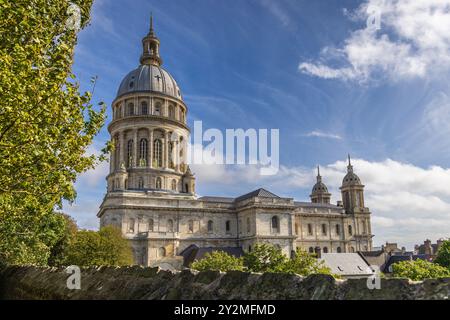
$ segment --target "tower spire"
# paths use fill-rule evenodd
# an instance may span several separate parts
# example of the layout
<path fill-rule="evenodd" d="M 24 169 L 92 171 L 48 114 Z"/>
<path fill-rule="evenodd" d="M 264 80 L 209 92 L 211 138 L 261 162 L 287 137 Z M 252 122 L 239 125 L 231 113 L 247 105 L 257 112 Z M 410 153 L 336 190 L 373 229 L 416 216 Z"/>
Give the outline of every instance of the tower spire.
<path fill-rule="evenodd" d="M 317 169 L 317 182 L 320 182 L 321 180 L 320 170 L 320 166 L 318 164 Z"/>
<path fill-rule="evenodd" d="M 347 165 L 348 172 L 353 172 L 353 167 L 351 163 L 351 158 L 349 153 L 348 156 L 348 167 Z"/>
<path fill-rule="evenodd" d="M 149 33 L 150 35 L 154 35 L 153 22 L 153 15 L 151 11 L 150 18 L 150 28 Z"/>

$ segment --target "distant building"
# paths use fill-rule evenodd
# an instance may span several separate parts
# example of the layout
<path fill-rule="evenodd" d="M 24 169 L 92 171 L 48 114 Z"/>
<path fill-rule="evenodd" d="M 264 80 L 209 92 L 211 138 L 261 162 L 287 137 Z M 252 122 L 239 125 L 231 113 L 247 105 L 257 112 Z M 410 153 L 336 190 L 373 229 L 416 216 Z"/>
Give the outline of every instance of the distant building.
<path fill-rule="evenodd" d="M 436 255 L 439 249 L 445 240 L 446 239 L 439 239 L 436 244 L 432 244 L 431 240 L 428 239 L 424 241 L 424 244 L 420 245 L 415 245 L 415 246 L 414 250 L 416 254 Z"/>

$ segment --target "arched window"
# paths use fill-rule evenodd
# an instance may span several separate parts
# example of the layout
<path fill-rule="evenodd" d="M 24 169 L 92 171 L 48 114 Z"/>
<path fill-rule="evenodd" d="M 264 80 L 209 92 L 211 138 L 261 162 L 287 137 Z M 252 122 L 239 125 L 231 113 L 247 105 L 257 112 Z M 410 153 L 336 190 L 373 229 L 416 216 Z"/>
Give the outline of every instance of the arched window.
<path fill-rule="evenodd" d="M 352 227 L 351 225 L 348 225 L 348 234 L 351 235 L 353 234 Z"/>
<path fill-rule="evenodd" d="M 211 233 L 213 232 L 213 221 L 211 220 L 209 220 L 207 224 L 208 232 Z"/>
<path fill-rule="evenodd" d="M 189 193 L 189 186 L 186 182 L 185 187 L 185 192 L 188 193 Z"/>
<path fill-rule="evenodd" d="M 171 185 L 172 192 L 173 191 L 177 191 L 177 180 L 173 179 Z"/>
<path fill-rule="evenodd" d="M 350 199 L 350 195 L 348 191 L 346 192 L 345 193 L 345 207 L 346 209 L 350 209 L 351 208 Z"/>
<path fill-rule="evenodd" d="M 298 235 L 299 233 L 299 228 L 298 223 L 295 223 L 295 234 Z"/>
<path fill-rule="evenodd" d="M 115 188 L 115 182 L 113 179 L 111 182 L 111 190 L 113 190 L 114 192 Z"/>
<path fill-rule="evenodd" d="M 194 229 L 194 225 L 193 220 L 189 220 L 188 223 L 188 231 L 189 233 L 193 233 Z"/>
<path fill-rule="evenodd" d="M 313 235 L 313 229 L 312 224 L 308 224 L 308 235 Z"/>
<path fill-rule="evenodd" d="M 322 224 L 322 234 L 326 236 L 327 234 L 327 225 L 326 224 Z"/>
<path fill-rule="evenodd" d="M 153 158 L 154 166 L 157 167 L 162 167 L 162 142 L 160 139 L 156 139 L 154 140 L 153 149 Z"/>
<path fill-rule="evenodd" d="M 167 232 L 173 232 L 173 220 L 169 219 L 167 222 Z"/>
<path fill-rule="evenodd" d="M 148 113 L 148 106 L 147 102 L 143 101 L 141 104 L 141 115 L 147 115 Z"/>
<path fill-rule="evenodd" d="M 129 103 L 128 106 L 127 111 L 127 113 L 129 116 L 133 116 L 134 114 L 134 105 L 133 103 Z"/>
<path fill-rule="evenodd" d="M 146 166 L 147 164 L 148 147 L 148 143 L 147 139 L 144 138 L 140 140 L 139 159 L 139 165 L 142 166 Z"/>
<path fill-rule="evenodd" d="M 166 249 L 164 247 L 160 247 L 158 250 L 158 257 L 166 257 Z"/>
<path fill-rule="evenodd" d="M 161 115 L 161 103 L 157 102 L 159 103 L 156 103 L 154 110 L 154 115 L 159 115 L 157 116 Z"/>
<path fill-rule="evenodd" d="M 247 233 L 250 233 L 251 229 L 250 220 L 251 219 L 247 217 L 246 221 L 247 225 Z"/>
<path fill-rule="evenodd" d="M 353 247 L 354 246 L 350 247 L 350 252 L 353 253 L 355 252 L 355 248 Z"/>
<path fill-rule="evenodd" d="M 328 248 L 326 247 L 323 248 L 323 253 L 328 253 Z"/>
<path fill-rule="evenodd" d="M 173 159 L 173 150 L 174 142 L 170 141 L 168 143 L 168 151 L 169 163 L 169 167 L 173 169 L 175 168 L 175 165 Z"/>
<path fill-rule="evenodd" d="M 144 182 L 142 176 L 140 179 L 139 177 L 138 184 L 138 189 L 143 189 L 144 187 Z"/>
<path fill-rule="evenodd" d="M 340 235 L 340 225 L 336 224 L 336 235 Z"/>
<path fill-rule="evenodd" d="M 128 167 L 132 166 L 132 162 L 133 148 L 133 140 L 129 140 L 127 144 L 127 167 Z"/>
<path fill-rule="evenodd" d="M 127 189 L 128 189 L 128 179 L 125 179 L 124 184 L 124 188 Z"/>
<path fill-rule="evenodd" d="M 341 253 L 342 251 L 341 247 L 337 247 L 337 253 Z"/>
<path fill-rule="evenodd" d="M 148 230 L 152 232 L 154 231 L 154 221 L 153 219 L 149 219 L 148 224 Z"/>
<path fill-rule="evenodd" d="M 272 230 L 273 233 L 279 233 L 280 229 L 279 231 L 279 218 L 277 216 L 273 216 L 271 220 Z"/>
<path fill-rule="evenodd" d="M 175 117 L 175 110 L 173 105 L 169 105 L 169 117 L 170 119 L 174 119 Z"/>
<path fill-rule="evenodd" d="M 314 253 L 314 248 L 313 247 L 309 247 L 309 253 L 312 254 Z"/>
<path fill-rule="evenodd" d="M 162 181 L 161 177 L 157 177 L 156 179 L 155 188 L 158 189 L 162 189 Z"/>
<path fill-rule="evenodd" d="M 226 221 L 226 233 L 230 233 L 231 229 L 230 221 Z"/>
<path fill-rule="evenodd" d="M 130 218 L 129 221 L 128 228 L 128 232 L 130 233 L 134 233 L 135 227 L 135 220 L 134 218 Z"/>

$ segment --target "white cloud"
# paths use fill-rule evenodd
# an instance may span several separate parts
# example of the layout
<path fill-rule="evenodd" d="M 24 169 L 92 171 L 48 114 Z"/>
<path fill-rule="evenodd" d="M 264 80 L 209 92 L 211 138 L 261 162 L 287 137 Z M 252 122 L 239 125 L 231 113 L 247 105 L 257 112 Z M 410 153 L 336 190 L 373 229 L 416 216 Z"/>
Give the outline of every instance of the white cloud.
<path fill-rule="evenodd" d="M 395 81 L 410 78 L 422 78 L 441 75 L 450 70 L 450 6 L 450 0 L 393 0 L 389 1 L 377 0 L 366 0 L 350 17 L 365 21 L 368 17 L 367 9 L 369 6 L 379 8 L 381 13 L 381 30 L 375 31 L 369 28 L 359 29 L 351 33 L 340 48 L 323 48 L 319 61 L 305 61 L 299 64 L 299 70 L 304 73 L 327 79 L 333 78 L 363 82 L 373 79 L 387 78 Z M 339 67 L 331 67 L 330 64 L 336 65 L 336 61 Z"/>
<path fill-rule="evenodd" d="M 309 137 L 313 137 L 326 138 L 331 139 L 342 140 L 342 138 L 340 135 L 329 133 L 323 132 L 319 130 L 315 130 L 306 134 L 305 136 Z"/>

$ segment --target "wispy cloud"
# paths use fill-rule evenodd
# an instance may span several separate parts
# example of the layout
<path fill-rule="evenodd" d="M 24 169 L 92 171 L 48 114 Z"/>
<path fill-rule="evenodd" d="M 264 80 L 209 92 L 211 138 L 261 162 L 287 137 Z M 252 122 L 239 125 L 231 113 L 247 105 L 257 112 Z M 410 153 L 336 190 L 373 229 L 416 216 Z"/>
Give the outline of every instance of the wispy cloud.
<path fill-rule="evenodd" d="M 381 30 L 377 32 L 369 28 L 359 29 L 351 33 L 340 48 L 325 47 L 322 51 L 319 59 L 315 61 L 302 61 L 299 65 L 299 70 L 304 73 L 326 79 L 337 79 L 364 82 L 375 79 L 389 79 L 395 81 L 405 79 L 435 77 L 446 73 L 450 68 L 450 35 L 448 31 L 450 27 L 450 0 L 429 0 L 425 1 L 409 0 L 394 0 L 390 1 L 376 0 L 366 0 L 350 17 L 365 21 L 368 17 L 367 8 L 372 7 L 380 8 L 381 16 Z"/>
<path fill-rule="evenodd" d="M 340 135 L 331 133 L 323 132 L 319 130 L 314 130 L 304 135 L 304 136 L 309 137 L 327 138 L 328 139 L 342 140 L 342 138 Z"/>

